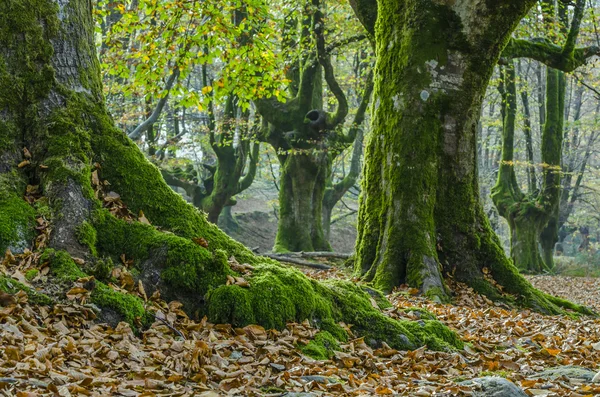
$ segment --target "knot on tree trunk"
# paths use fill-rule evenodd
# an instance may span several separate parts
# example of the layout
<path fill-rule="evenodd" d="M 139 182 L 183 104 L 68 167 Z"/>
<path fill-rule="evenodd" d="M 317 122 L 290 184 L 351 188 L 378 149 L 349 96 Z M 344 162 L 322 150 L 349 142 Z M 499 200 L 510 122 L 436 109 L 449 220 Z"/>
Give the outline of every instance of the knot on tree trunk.
<path fill-rule="evenodd" d="M 322 110 L 315 109 L 308 112 L 305 117 L 305 121 L 308 125 L 311 130 L 315 132 L 320 133 L 327 129 L 327 113 Z"/>

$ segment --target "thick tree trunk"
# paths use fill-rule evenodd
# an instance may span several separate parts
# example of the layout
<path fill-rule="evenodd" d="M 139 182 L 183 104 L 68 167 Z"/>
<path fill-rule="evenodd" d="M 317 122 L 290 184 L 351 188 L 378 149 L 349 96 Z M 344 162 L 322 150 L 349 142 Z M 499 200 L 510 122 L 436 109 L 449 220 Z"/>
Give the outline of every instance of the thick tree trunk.
<path fill-rule="evenodd" d="M 377 49 L 373 132 L 367 145 L 359 220 L 356 272 L 379 287 L 388 290 L 399 284 L 407 283 L 442 299 L 446 298 L 442 267 L 457 279 L 494 298 L 501 298 L 495 282 L 523 303 L 544 311 L 560 311 L 561 302 L 536 290 L 521 276 L 505 255 L 482 210 L 479 198 L 476 161 L 476 132 L 483 96 L 497 60 L 515 26 L 535 1 L 509 1 L 500 3 L 483 1 L 457 2 L 379 0 L 377 4 L 377 26 L 374 30 Z M 359 13 L 369 0 L 355 0 L 350 2 Z"/>
<path fill-rule="evenodd" d="M 31 246 L 29 236 L 34 234 L 35 209 L 22 200 L 27 185 L 39 185 L 40 193 L 48 199 L 48 210 L 52 212 L 52 231 L 48 249 L 43 252 L 43 261 L 51 266 L 50 279 L 67 288 L 80 277 L 86 276 L 94 263 L 105 265 L 125 256 L 140 273 L 135 282 L 141 281 L 149 295 L 158 288 L 164 298 L 181 300 L 190 316 L 208 315 L 210 320 L 242 326 L 252 323 L 282 329 L 287 322 L 308 320 L 340 339 L 349 337 L 338 322 L 353 324 L 353 330 L 373 342 L 387 341 L 391 347 L 408 349 L 428 344 L 436 348 L 463 347 L 454 333 L 436 321 L 400 322 L 385 316 L 372 305 L 370 295 L 354 283 L 342 281 L 322 283 L 310 279 L 298 271 L 254 255 L 246 248 L 229 238 L 196 209 L 171 190 L 162 178 L 158 169 L 148 162 L 134 143 L 121 131 L 116 129 L 103 104 L 98 61 L 95 56 L 91 2 L 86 0 L 15 0 L 0 3 L 0 124 L 0 198 L 1 248 Z M 99 273 L 90 298 L 98 307 L 119 315 L 134 326 L 151 322 L 142 300 L 106 284 L 111 271 Z M 95 197 L 104 195 L 100 186 L 109 186 L 134 214 L 144 211 L 144 222 L 117 218 Z M 82 258 L 84 265 L 78 266 L 70 256 Z M 58 300 L 57 287 L 51 289 Z M 117 198 L 111 193 L 109 202 Z M 23 157 L 30 163 L 21 163 Z M 239 283 L 240 277 L 248 283 Z"/>
<path fill-rule="evenodd" d="M 331 166 L 328 154 L 322 152 L 314 154 L 292 153 L 280 157 L 282 171 L 280 180 L 279 201 L 280 202 L 278 229 L 274 248 L 274 252 L 327 251 L 332 250 L 323 233 L 322 212 L 323 198 L 325 191 L 325 183 Z"/>
<path fill-rule="evenodd" d="M 449 7 L 426 1 L 411 1 L 407 2 L 381 1 L 376 36 L 378 60 L 375 93 L 374 131 L 369 140 L 365 157 L 364 182 L 358 225 L 357 269 L 366 279 L 387 290 L 404 282 L 422 288 L 425 292 L 442 297 L 446 296 L 440 262 L 450 270 L 455 267 L 458 277 L 467 280 L 483 279 L 482 266 L 508 266 L 480 206 L 476 167 L 476 133 L 482 98 L 500 50 L 498 45 L 479 52 L 477 58 L 468 54 L 469 42 L 461 30 L 461 18 Z"/>

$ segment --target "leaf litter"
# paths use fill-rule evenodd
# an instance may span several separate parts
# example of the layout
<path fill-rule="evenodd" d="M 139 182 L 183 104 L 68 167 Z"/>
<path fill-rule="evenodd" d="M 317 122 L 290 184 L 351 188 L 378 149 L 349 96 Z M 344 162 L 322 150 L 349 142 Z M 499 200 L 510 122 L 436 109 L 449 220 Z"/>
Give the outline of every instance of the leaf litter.
<path fill-rule="evenodd" d="M 364 396 L 383 395 L 418 396 L 473 396 L 477 386 L 465 385 L 462 381 L 487 375 L 502 376 L 512 381 L 533 396 L 600 396 L 600 384 L 562 377 L 554 379 L 537 379 L 543 369 L 574 364 L 597 371 L 600 360 L 600 320 L 586 317 L 546 316 L 527 310 L 518 310 L 494 303 L 457 283 L 450 284 L 456 295 L 454 305 L 434 303 L 418 296 L 413 288 L 401 288 L 389 297 L 392 307 L 384 311 L 391 317 L 419 321 L 422 312 L 414 308 L 426 309 L 458 333 L 467 344 L 463 352 L 436 352 L 422 348 L 412 351 L 396 351 L 385 344 L 374 350 L 361 338 L 350 339 L 330 360 L 315 360 L 302 354 L 298 347 L 306 344 L 319 332 L 307 322 L 289 324 L 283 331 L 267 330 L 257 324 L 238 329 L 226 324 L 211 324 L 205 318 L 195 323 L 183 312 L 181 302 L 164 302 L 157 293 L 148 299 L 141 285 L 131 283 L 124 268 L 120 288 L 143 298 L 157 319 L 149 328 L 137 336 L 127 323 L 119 323 L 115 328 L 97 323 L 96 314 L 86 302 L 89 295 L 85 285 L 94 280 L 87 278 L 74 283 L 63 303 L 51 307 L 32 305 L 24 292 L 0 295 L 0 395 L 24 397 L 45 396 L 282 396 L 287 392 L 303 392 L 315 396 Z M 536 276 L 528 278 L 536 287 L 600 310 L 600 281 L 596 279 Z M 316 278 L 346 277 L 342 271 L 334 269 L 328 271 L 306 270 L 307 275 Z M 244 283 L 234 279 L 232 283 Z"/>

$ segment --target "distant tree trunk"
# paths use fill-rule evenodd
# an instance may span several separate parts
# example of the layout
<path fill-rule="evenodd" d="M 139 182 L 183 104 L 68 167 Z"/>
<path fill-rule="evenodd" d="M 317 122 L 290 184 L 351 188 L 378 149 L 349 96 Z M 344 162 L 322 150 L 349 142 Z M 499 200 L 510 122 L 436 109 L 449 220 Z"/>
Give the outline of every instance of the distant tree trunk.
<path fill-rule="evenodd" d="M 325 152 L 314 154 L 292 154 L 280 156 L 281 170 L 279 197 L 280 206 L 278 227 L 274 250 L 276 252 L 295 251 L 327 251 L 332 249 L 324 236 L 322 224 L 322 204 L 325 191 L 325 182 L 331 166 L 329 156 Z"/>
<path fill-rule="evenodd" d="M 356 184 L 360 173 L 361 159 L 363 152 L 364 131 L 362 126 L 373 89 L 373 75 L 372 71 L 367 78 L 366 86 L 362 95 L 361 102 L 354 118 L 353 123 L 348 134 L 350 137 L 354 137 L 354 143 L 349 172 L 342 180 L 332 185 L 329 178 L 323 201 L 323 226 L 325 239 L 329 242 L 330 237 L 331 217 L 333 209 L 338 202 L 342 199 L 346 192 Z M 334 145 L 332 159 L 345 148 L 349 140 L 347 140 L 345 145 Z"/>
<path fill-rule="evenodd" d="M 492 199 L 500 215 L 507 220 L 510 230 L 511 257 L 516 267 L 523 271 L 538 273 L 545 269 L 544 263 L 541 257 L 538 246 L 538 236 L 547 221 L 539 212 L 533 195 L 527 195 L 522 192 L 516 177 L 514 158 L 514 148 L 517 107 L 517 92 L 514 66 L 512 62 L 503 71 L 502 75 L 501 90 L 503 107 L 502 160 L 496 184 L 492 190 Z"/>
<path fill-rule="evenodd" d="M 558 239 L 558 219 L 561 183 L 562 146 L 564 125 L 564 111 L 566 80 L 564 72 L 554 69 L 548 69 L 546 87 L 546 121 L 542 138 L 542 162 L 550 165 L 543 170 L 543 182 L 544 188 L 542 192 L 543 197 L 548 204 L 545 209 L 549 215 L 546 225 L 540 235 L 540 242 L 542 249 L 542 255 L 546 266 L 551 270 L 554 266 L 554 249 Z"/>

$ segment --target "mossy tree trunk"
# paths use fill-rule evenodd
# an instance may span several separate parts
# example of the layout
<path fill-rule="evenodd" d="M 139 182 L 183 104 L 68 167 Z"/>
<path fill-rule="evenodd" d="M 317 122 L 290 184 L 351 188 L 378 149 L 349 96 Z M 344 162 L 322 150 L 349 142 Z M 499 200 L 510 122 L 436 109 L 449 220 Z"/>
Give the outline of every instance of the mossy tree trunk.
<path fill-rule="evenodd" d="M 514 66 L 512 62 L 502 71 L 502 80 L 500 87 L 503 108 L 502 155 L 497 181 L 492 191 L 492 199 L 500 215 L 507 220 L 510 230 L 511 257 L 516 267 L 523 271 L 538 273 L 546 268 L 540 254 L 538 237 L 548 219 L 536 204 L 536 197 L 522 192 L 516 177 L 514 157 L 515 130 L 517 111 L 517 92 Z"/>
<path fill-rule="evenodd" d="M 374 344 L 386 341 L 390 346 L 401 349 L 415 348 L 426 344 L 434 348 L 462 347 L 462 343 L 454 333 L 437 321 L 401 322 L 390 319 L 373 306 L 371 296 L 355 283 L 340 281 L 322 283 L 308 278 L 299 271 L 256 256 L 240 244 L 230 239 L 193 206 L 189 205 L 166 184 L 157 168 L 148 162 L 136 145 L 121 131 L 116 128 L 103 103 L 99 66 L 95 53 L 91 2 L 84 0 L 16 0 L 0 3 L 0 99 L 0 238 L 0 247 L 22 252 L 25 248 L 44 249 L 40 259 L 51 266 L 50 279 L 68 289 L 78 278 L 86 276 L 94 264 L 107 264 L 123 255 L 133 261 L 147 294 L 159 288 L 164 299 L 180 299 L 190 316 L 208 315 L 211 321 L 228 322 L 238 327 L 253 323 L 281 329 L 287 322 L 308 320 L 342 340 L 349 336 L 337 322 L 355 325 L 353 330 Z M 104 282 L 111 276 L 109 270 L 97 273 L 98 279 L 91 293 L 91 301 L 102 309 L 116 314 L 133 325 L 143 325 L 153 321 L 140 298 L 112 288 Z M 43 214 L 51 213 L 52 237 L 44 247 L 33 247 L 36 210 L 23 199 L 28 186 L 37 186 L 47 205 Z M 97 198 L 99 181 L 106 181 L 134 213 L 142 210 L 153 225 L 114 217 Z M 226 285 L 228 275 L 241 276 L 243 271 L 249 286 Z M 36 299 L 39 304 L 50 304 L 53 298 Z M 73 256 L 83 259 L 83 265 L 76 265 Z"/>
<path fill-rule="evenodd" d="M 446 299 L 442 268 L 481 292 L 498 297 L 498 291 L 487 279 L 487 274 L 524 304 L 548 311 L 557 311 L 556 300 L 537 291 L 521 277 L 505 255 L 482 210 L 479 198 L 476 161 L 476 136 L 482 100 L 494 67 L 518 22 L 536 2 L 531 0 L 498 2 L 486 1 L 445 2 L 429 0 L 411 0 L 400 2 L 389 0 L 351 0 L 351 4 L 376 41 L 377 57 L 373 132 L 367 145 L 359 219 L 356 272 L 386 291 L 397 285 L 407 283 L 441 299 Z"/>
<path fill-rule="evenodd" d="M 321 0 L 306 1 L 301 25 L 295 20 L 288 20 L 286 26 L 292 30 L 297 26 L 300 31 L 297 38 L 290 32 L 286 45 L 303 47 L 303 56 L 295 62 L 288 75 L 291 81 L 288 88 L 292 98 L 282 103 L 273 98 L 256 100 L 257 109 L 270 126 L 261 133 L 261 141 L 268 142 L 279 155 L 281 178 L 279 196 L 280 210 L 277 235 L 274 248 L 275 252 L 330 250 L 329 242 L 324 236 L 322 216 L 323 202 L 333 159 L 355 140 L 357 129 L 352 127 L 346 134 L 340 128 L 348 113 L 347 97 L 336 79 L 330 57 L 331 46 L 326 48 Z M 330 113 L 323 110 L 323 78 L 338 104 L 335 112 Z"/>
<path fill-rule="evenodd" d="M 464 9 L 431 1 L 378 1 L 377 28 L 374 32 L 377 48 L 373 133 L 367 144 L 360 209 L 356 269 L 364 278 L 387 290 L 406 282 L 442 299 L 446 297 L 442 273 L 442 264 L 450 271 L 455 268 L 457 277 L 474 285 L 485 285 L 482 267 L 487 266 L 495 273 L 510 278 L 512 270 L 480 206 L 476 167 L 476 132 L 482 100 L 490 77 L 504 44 L 513 28 L 529 7 L 510 3 L 485 10 L 476 19 L 470 19 L 478 6 L 463 4 Z"/>
<path fill-rule="evenodd" d="M 295 251 L 327 251 L 332 249 L 324 237 L 322 223 L 322 206 L 326 179 L 331 167 L 330 159 L 327 153 L 322 152 L 317 154 L 305 153 L 295 153 L 279 156 L 281 166 L 279 200 L 280 206 L 278 227 L 274 250 L 276 252 Z"/>

